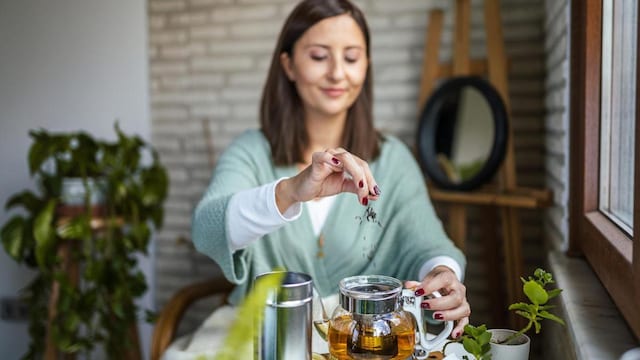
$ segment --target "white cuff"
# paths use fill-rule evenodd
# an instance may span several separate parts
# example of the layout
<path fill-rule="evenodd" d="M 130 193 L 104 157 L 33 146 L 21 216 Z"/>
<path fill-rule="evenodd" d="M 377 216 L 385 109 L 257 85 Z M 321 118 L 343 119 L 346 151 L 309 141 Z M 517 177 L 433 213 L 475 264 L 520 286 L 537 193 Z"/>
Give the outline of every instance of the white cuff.
<path fill-rule="evenodd" d="M 233 252 L 244 248 L 261 237 L 276 230 L 285 224 L 299 218 L 302 213 L 302 207 L 300 202 L 293 205 L 282 214 L 276 205 L 275 192 L 276 185 L 285 178 L 279 180 L 254 188 L 241 191 L 233 195 L 228 204 L 226 216 L 227 237 L 230 248 Z"/>
<path fill-rule="evenodd" d="M 437 256 L 425 262 L 421 268 L 418 275 L 418 281 L 422 281 L 427 274 L 431 271 L 438 266 L 445 266 L 449 268 L 454 272 L 460 282 L 463 280 L 462 275 L 462 271 L 460 265 L 452 258 L 448 256 Z"/>
<path fill-rule="evenodd" d="M 278 184 L 283 180 L 288 179 L 283 177 L 272 183 L 266 185 L 270 185 L 267 196 L 271 199 L 269 203 L 271 212 L 277 213 L 279 217 L 283 220 L 287 222 L 293 221 L 297 219 L 301 216 L 302 212 L 302 203 L 298 202 L 291 205 L 284 213 L 281 213 L 277 206 L 275 190 Z"/>

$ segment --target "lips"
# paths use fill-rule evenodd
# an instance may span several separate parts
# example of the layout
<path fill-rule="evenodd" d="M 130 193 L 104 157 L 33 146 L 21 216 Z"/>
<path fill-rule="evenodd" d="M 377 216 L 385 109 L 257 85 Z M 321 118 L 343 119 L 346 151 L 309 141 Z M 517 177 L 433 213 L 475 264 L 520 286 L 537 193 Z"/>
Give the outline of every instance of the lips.
<path fill-rule="evenodd" d="M 342 96 L 346 91 L 346 89 L 342 88 L 323 88 L 322 90 L 328 97 L 335 98 Z"/>

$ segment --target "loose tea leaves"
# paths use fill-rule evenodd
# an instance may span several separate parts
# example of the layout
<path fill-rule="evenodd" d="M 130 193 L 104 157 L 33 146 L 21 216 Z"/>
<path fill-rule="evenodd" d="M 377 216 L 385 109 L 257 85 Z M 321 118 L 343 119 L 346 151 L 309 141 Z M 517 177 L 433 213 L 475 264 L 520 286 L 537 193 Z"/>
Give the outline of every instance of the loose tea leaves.
<path fill-rule="evenodd" d="M 381 222 L 378 218 L 377 214 L 373 208 L 374 207 L 368 206 L 362 216 L 356 216 L 355 219 L 359 221 L 361 225 L 363 221 L 364 221 L 377 224 L 378 226 L 382 227 L 382 223 Z"/>

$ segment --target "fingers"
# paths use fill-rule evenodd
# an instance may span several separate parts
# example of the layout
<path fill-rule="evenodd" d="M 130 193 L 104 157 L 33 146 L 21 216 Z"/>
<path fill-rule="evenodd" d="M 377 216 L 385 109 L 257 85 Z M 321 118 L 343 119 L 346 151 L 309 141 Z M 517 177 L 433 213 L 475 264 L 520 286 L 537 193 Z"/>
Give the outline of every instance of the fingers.
<path fill-rule="evenodd" d="M 456 326 L 452 332 L 452 337 L 457 338 L 464 333 L 464 326 L 468 324 L 471 311 L 470 306 L 466 298 L 466 288 L 457 278 L 453 271 L 445 267 L 438 267 L 430 272 L 421 283 L 408 281 L 405 286 L 418 284 L 416 288 L 416 295 L 426 295 L 421 304 L 422 308 L 432 310 L 434 319 L 444 321 L 457 320 Z M 440 291 L 441 297 L 428 296 L 435 291 Z"/>
<path fill-rule="evenodd" d="M 421 284 L 420 282 L 409 280 L 410 281 L 405 281 L 404 286 L 404 288 L 410 289 L 417 290 L 417 289 Z"/>
<path fill-rule="evenodd" d="M 464 333 L 464 327 L 469 324 L 469 317 L 464 317 L 459 320 L 456 325 L 452 331 L 451 336 L 452 338 L 457 339 Z"/>
<path fill-rule="evenodd" d="M 461 284 L 456 275 L 452 270 L 444 266 L 438 266 L 428 273 L 426 277 L 422 280 L 420 288 L 422 289 L 425 294 L 429 294 L 435 291 L 440 290 L 445 293 L 452 289 L 453 287 L 460 286 L 464 288 L 464 285 Z"/>
<path fill-rule="evenodd" d="M 445 271 L 431 277 L 428 274 L 416 291 L 416 293 L 427 294 L 423 300 L 421 306 L 426 309 L 430 309 L 435 311 L 440 310 L 459 309 L 458 317 L 469 316 L 463 311 L 471 311 L 467 302 L 467 289 L 458 279 L 454 274 Z M 428 296 L 436 290 L 443 296 L 439 297 Z"/>
<path fill-rule="evenodd" d="M 353 186 L 345 184 L 345 191 L 353 191 L 358 197 L 359 202 L 364 206 L 367 206 L 370 200 L 377 200 L 381 192 L 370 170 L 368 163 L 356 156 L 348 152 L 342 148 L 336 149 L 329 149 L 325 152 L 332 155 L 332 161 L 338 160 L 342 165 L 343 170 L 350 175 L 351 179 L 345 179 L 345 182 L 351 181 Z"/>
<path fill-rule="evenodd" d="M 327 173 L 334 172 L 343 172 L 343 165 L 342 161 L 329 152 L 325 151 L 326 152 L 316 152 L 312 154 L 312 166 L 320 169 L 323 177 L 327 175 Z"/>

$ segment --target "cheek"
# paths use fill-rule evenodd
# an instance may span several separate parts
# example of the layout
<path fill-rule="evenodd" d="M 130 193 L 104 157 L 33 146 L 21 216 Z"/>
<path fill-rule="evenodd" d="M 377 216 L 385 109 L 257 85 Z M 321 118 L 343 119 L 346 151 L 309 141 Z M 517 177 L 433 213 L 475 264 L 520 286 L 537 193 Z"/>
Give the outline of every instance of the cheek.
<path fill-rule="evenodd" d="M 311 62 L 306 62 L 308 63 L 303 63 L 297 66 L 297 69 L 302 69 L 296 73 L 296 80 L 303 85 L 309 85 L 318 83 L 322 80 L 326 70 L 323 65 L 319 64 L 315 64 Z"/>
<path fill-rule="evenodd" d="M 348 71 L 348 77 L 350 82 L 352 86 L 362 86 L 365 80 L 367 67 L 365 66 L 359 66 L 351 68 Z"/>

